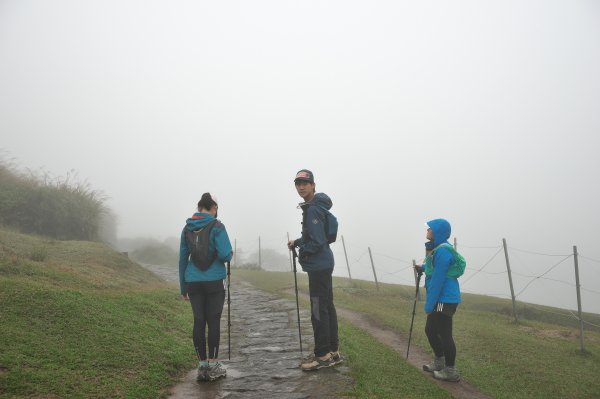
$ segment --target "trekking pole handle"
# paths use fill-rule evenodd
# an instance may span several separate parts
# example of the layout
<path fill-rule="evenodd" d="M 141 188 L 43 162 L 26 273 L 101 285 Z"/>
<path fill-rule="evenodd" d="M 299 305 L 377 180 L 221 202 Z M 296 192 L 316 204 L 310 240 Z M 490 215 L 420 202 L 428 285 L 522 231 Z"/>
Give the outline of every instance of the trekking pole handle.
<path fill-rule="evenodd" d="M 418 276 L 419 278 L 424 273 L 423 268 L 423 267 L 418 265 L 414 264 L 413 270 L 414 269 Z"/>
<path fill-rule="evenodd" d="M 295 273 L 297 272 L 296 259 L 298 257 L 295 246 L 291 249 L 293 256 L 293 272 Z"/>

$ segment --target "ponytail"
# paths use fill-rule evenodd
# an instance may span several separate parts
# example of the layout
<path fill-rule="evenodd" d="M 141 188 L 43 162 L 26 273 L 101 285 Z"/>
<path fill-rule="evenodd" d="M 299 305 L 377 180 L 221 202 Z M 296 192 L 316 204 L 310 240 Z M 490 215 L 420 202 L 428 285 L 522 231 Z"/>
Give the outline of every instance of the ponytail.
<path fill-rule="evenodd" d="M 203 194 L 199 202 L 198 203 L 198 210 L 203 209 L 208 210 L 212 208 L 213 206 L 217 205 L 217 203 L 211 195 L 209 192 Z"/>

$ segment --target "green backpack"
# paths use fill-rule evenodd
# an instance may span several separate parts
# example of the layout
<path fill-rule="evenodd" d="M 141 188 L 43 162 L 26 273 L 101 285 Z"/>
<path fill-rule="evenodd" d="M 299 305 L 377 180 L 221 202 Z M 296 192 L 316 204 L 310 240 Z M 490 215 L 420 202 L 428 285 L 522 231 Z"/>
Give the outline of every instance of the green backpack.
<path fill-rule="evenodd" d="M 454 247 L 447 243 L 443 243 L 434 248 L 430 255 L 426 257 L 426 259 L 424 271 L 427 276 L 430 276 L 433 272 L 433 256 L 438 248 L 443 247 L 451 251 L 454 258 L 454 262 L 450 266 L 447 272 L 446 277 L 457 278 L 463 275 L 466 267 L 466 261 L 462 255 L 456 251 Z"/>

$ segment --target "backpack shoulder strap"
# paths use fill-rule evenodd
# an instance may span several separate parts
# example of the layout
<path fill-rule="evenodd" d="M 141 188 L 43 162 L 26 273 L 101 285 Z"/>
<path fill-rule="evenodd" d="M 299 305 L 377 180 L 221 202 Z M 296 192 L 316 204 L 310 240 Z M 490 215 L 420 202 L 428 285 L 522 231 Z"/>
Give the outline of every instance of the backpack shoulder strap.
<path fill-rule="evenodd" d="M 218 223 L 222 225 L 219 220 L 215 219 L 211 221 L 207 224 L 207 225 L 197 230 L 194 230 L 194 232 L 198 232 L 202 231 L 206 229 L 210 230 Z"/>
<path fill-rule="evenodd" d="M 432 255 L 440 248 L 445 248 L 449 250 L 453 253 L 457 252 L 456 251 L 452 245 L 448 243 L 443 243 L 441 244 L 440 244 L 433 249 L 431 253 Z"/>

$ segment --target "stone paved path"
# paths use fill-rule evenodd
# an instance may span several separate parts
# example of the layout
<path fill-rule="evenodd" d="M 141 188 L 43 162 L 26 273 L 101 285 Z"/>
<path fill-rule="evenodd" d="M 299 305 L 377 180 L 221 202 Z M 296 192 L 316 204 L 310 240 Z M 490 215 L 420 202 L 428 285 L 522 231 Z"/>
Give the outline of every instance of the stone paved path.
<path fill-rule="evenodd" d="M 300 357 L 296 310 L 296 303 L 258 290 L 242 282 L 233 282 L 231 289 L 232 337 L 231 360 L 227 360 L 227 303 L 223 312 L 220 357 L 228 373 L 228 378 L 210 383 L 199 383 L 195 382 L 196 370 L 191 370 L 182 382 L 174 387 L 170 397 L 175 399 L 192 398 L 216 399 L 221 398 L 261 398 L 299 399 L 304 398 L 338 398 L 341 393 L 350 389 L 353 382 L 348 375 L 348 368 L 342 365 L 313 372 L 303 372 L 298 368 Z M 312 332 L 309 313 L 301 310 L 301 319 L 304 357 L 310 353 L 313 346 Z M 146 265 L 146 267 L 168 281 L 178 284 L 177 268 Z"/>

